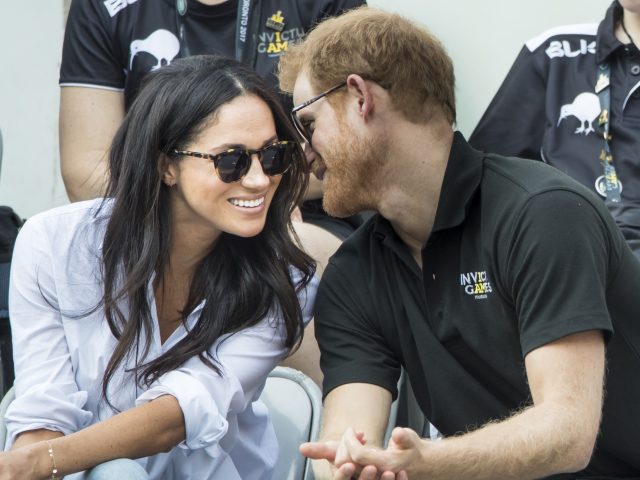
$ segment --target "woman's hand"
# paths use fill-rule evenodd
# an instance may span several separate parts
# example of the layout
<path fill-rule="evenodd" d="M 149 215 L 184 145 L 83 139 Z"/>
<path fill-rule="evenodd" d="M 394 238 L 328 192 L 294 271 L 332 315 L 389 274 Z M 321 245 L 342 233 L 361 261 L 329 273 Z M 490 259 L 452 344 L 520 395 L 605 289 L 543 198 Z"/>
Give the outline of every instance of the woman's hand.
<path fill-rule="evenodd" d="M 38 442 L 10 451 L 0 453 L 0 480 L 40 480 L 50 478 L 53 465 L 48 453 L 48 445 L 44 442 Z"/>

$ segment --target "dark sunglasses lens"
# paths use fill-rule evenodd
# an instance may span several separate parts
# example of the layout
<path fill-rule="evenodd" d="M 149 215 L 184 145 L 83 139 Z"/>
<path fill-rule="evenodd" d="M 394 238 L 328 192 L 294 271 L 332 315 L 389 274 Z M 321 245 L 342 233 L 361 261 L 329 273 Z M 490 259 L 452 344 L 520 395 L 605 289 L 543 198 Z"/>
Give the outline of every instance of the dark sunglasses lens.
<path fill-rule="evenodd" d="M 291 164 L 295 143 L 279 143 L 266 147 L 262 152 L 262 157 L 261 161 L 263 170 L 265 174 L 271 176 L 284 174 Z"/>
<path fill-rule="evenodd" d="M 219 177 L 224 183 L 231 183 L 240 180 L 248 171 L 250 164 L 250 158 L 245 151 L 237 150 L 221 154 L 216 165 L 216 170 Z"/>

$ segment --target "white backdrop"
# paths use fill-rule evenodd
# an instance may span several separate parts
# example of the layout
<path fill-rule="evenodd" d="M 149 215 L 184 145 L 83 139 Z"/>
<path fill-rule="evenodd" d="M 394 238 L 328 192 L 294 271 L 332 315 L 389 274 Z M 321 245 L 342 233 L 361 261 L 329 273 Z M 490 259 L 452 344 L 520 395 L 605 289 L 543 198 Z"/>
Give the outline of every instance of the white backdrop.
<path fill-rule="evenodd" d="M 0 183 L 0 205 L 10 205 L 23 217 L 67 202 L 59 171 L 57 120 L 59 102 L 57 84 L 63 34 L 63 0 L 0 0 L 0 50 L 2 60 L 0 64 L 0 127 L 4 141 L 4 153 Z M 487 1 L 473 0 L 443 1 L 425 0 L 369 0 L 369 5 L 401 13 L 425 26 L 441 39 L 456 64 L 458 127 L 465 135 L 469 135 L 500 83 L 525 40 L 549 28 L 568 23 L 598 22 L 603 16 L 610 0 L 491 0 Z"/>

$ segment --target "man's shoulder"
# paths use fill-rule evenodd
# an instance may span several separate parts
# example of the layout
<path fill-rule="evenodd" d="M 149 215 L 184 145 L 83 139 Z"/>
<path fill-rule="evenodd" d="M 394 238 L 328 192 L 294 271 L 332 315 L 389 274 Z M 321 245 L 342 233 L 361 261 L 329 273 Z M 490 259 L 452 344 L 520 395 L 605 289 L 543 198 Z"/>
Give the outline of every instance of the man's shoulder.
<path fill-rule="evenodd" d="M 486 154 L 484 161 L 482 188 L 496 194 L 509 193 L 520 196 L 524 199 L 541 193 L 545 191 L 561 189 L 575 192 L 593 199 L 594 193 L 569 176 L 557 169 L 541 161 L 493 154 Z"/>
<path fill-rule="evenodd" d="M 511 235 L 511 227 L 525 216 L 529 216 L 543 206 L 551 208 L 542 212 L 542 217 L 570 215 L 574 208 L 588 208 L 599 219 L 599 223 L 609 230 L 614 225 L 601 199 L 593 192 L 563 172 L 540 161 L 489 154 L 485 158 L 481 188 L 482 210 L 494 212 L 486 221 L 495 224 L 496 231 L 503 231 L 507 236 Z"/>

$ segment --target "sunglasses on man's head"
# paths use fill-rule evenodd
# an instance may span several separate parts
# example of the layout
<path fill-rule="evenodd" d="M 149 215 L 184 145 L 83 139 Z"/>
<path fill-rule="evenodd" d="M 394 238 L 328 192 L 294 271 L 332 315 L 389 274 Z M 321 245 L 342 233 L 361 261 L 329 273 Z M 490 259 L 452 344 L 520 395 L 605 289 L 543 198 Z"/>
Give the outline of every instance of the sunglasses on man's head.
<path fill-rule="evenodd" d="M 218 154 L 209 154 L 190 151 L 176 150 L 172 151 L 176 154 L 208 159 L 213 161 L 217 176 L 225 183 L 232 183 L 241 180 L 248 172 L 251 166 L 252 156 L 257 153 L 264 173 L 269 176 L 275 176 L 284 174 L 292 164 L 293 154 L 297 144 L 296 142 L 286 141 L 279 141 L 259 149 L 244 149 L 238 148 L 230 149 Z"/>

